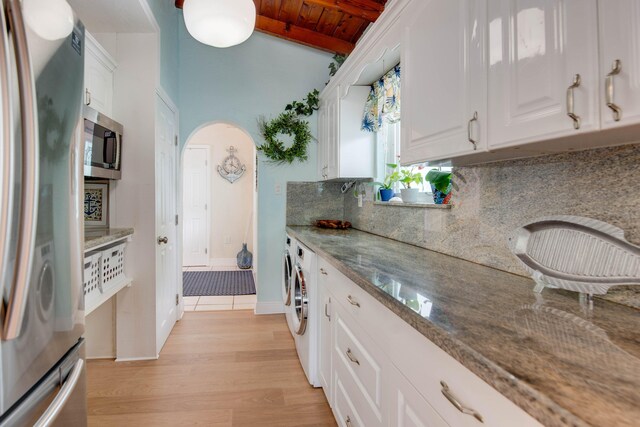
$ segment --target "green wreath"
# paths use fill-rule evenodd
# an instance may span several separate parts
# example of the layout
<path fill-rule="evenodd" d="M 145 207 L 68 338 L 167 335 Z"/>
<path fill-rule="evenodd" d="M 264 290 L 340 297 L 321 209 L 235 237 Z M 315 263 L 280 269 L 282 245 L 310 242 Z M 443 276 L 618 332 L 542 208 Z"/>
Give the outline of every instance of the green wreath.
<path fill-rule="evenodd" d="M 308 122 L 298 118 L 297 114 L 291 111 L 282 113 L 275 119 L 267 122 L 265 118 L 261 117 L 258 124 L 265 143 L 256 148 L 261 151 L 272 161 L 278 163 L 292 163 L 297 159 L 303 161 L 307 161 L 307 149 L 309 142 L 313 139 Z M 289 148 L 285 148 L 284 143 L 277 136 L 283 134 L 294 137 L 294 142 Z"/>

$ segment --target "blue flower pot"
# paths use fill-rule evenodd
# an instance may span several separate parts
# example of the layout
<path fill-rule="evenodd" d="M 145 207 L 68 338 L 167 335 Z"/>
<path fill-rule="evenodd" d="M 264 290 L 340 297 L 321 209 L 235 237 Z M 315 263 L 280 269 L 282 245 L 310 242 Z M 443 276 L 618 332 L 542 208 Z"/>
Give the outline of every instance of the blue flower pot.
<path fill-rule="evenodd" d="M 390 200 L 394 195 L 394 193 L 393 189 L 382 189 L 382 188 L 379 190 L 380 194 L 381 201 L 386 202 Z"/>

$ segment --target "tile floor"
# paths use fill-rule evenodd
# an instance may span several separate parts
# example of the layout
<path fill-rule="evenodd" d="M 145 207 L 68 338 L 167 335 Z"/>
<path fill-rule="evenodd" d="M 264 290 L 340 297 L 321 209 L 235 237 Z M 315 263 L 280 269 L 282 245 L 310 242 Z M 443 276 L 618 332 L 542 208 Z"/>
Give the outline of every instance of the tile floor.
<path fill-rule="evenodd" d="M 184 308 L 185 312 L 190 311 L 212 311 L 235 310 L 254 310 L 256 302 L 256 294 L 252 295 L 220 296 L 196 296 L 184 297 Z M 201 267 L 184 267 L 182 271 L 231 271 L 240 270 L 236 267 L 203 266 Z"/>

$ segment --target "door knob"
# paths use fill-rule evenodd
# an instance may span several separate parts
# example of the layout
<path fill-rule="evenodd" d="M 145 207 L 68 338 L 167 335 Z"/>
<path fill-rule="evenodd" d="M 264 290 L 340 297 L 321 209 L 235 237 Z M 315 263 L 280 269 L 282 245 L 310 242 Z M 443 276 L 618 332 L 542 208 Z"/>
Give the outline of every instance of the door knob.
<path fill-rule="evenodd" d="M 164 236 L 165 237 L 158 237 L 157 241 L 158 243 L 158 245 L 163 244 L 163 243 L 166 244 L 168 243 L 168 237 Z"/>

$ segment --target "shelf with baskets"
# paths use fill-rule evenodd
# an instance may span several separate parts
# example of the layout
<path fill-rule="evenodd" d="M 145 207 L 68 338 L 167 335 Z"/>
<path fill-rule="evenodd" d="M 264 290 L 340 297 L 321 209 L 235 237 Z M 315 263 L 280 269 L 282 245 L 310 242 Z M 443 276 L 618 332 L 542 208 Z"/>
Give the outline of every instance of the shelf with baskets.
<path fill-rule="evenodd" d="M 84 274 L 83 289 L 85 301 L 85 315 L 89 314 L 125 287 L 131 286 L 132 280 L 125 275 L 125 250 L 129 239 L 127 238 L 112 243 L 99 249 L 86 252 L 84 260 Z"/>

